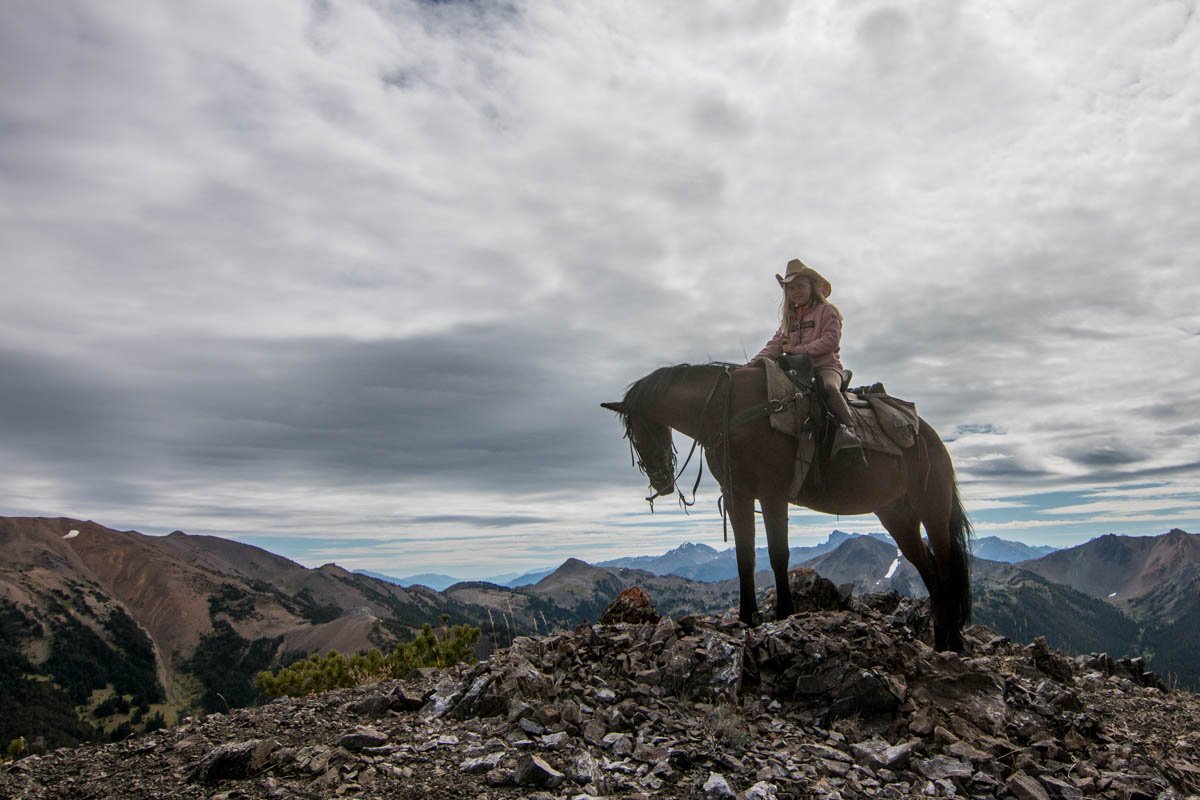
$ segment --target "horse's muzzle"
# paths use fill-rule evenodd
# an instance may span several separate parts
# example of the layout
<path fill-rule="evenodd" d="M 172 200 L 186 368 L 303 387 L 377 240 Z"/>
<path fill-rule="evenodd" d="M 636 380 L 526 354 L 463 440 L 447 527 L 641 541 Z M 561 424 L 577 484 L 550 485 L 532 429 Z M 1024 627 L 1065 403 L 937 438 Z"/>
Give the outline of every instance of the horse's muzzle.
<path fill-rule="evenodd" d="M 660 497 L 673 495 L 675 492 L 675 485 L 673 481 L 671 484 L 664 488 L 660 488 L 652 486 L 656 493 L 645 498 L 648 503 Z"/>

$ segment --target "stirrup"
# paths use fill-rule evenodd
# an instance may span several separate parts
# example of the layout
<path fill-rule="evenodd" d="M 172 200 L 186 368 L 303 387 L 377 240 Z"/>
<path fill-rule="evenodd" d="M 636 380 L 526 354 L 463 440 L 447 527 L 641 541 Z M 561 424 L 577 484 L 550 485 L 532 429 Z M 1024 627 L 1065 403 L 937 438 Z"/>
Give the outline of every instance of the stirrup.
<path fill-rule="evenodd" d="M 839 424 L 835 432 L 831 454 L 834 459 L 847 455 L 857 459 L 865 460 L 865 452 L 860 439 L 844 424 Z"/>

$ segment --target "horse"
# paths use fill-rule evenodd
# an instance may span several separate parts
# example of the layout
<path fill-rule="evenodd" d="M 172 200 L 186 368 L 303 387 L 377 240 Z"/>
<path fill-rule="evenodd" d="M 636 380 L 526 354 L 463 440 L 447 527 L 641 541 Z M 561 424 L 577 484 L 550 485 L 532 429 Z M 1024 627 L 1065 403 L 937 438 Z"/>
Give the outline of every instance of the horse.
<path fill-rule="evenodd" d="M 848 515 L 874 513 L 919 574 L 929 592 L 936 649 L 963 652 L 962 630 L 971 615 L 969 544 L 973 531 L 960 498 L 950 454 L 929 423 L 919 419 L 915 443 L 898 457 L 871 451 L 868 459 L 824 458 L 817 469 L 810 470 L 796 498 L 789 498 L 798 440 L 772 428 L 765 412 L 757 415 L 752 409 L 768 407 L 764 370 L 712 362 L 698 365 L 682 364 L 660 368 L 631 384 L 621 401 L 600 404 L 620 415 L 639 469 L 648 477 L 653 494 L 648 501 L 675 493 L 677 460 L 671 430 L 679 431 L 702 446 L 711 472 L 721 485 L 724 512 L 734 531 L 740 593 L 738 618 L 751 627 L 759 622 L 755 588 L 755 500 L 760 504 L 776 591 L 776 617 L 783 620 L 795 612 L 788 581 L 788 513 L 790 501 L 821 513 Z M 811 403 L 810 397 L 800 396 L 796 403 Z M 923 524 L 929 543 L 920 534 Z"/>

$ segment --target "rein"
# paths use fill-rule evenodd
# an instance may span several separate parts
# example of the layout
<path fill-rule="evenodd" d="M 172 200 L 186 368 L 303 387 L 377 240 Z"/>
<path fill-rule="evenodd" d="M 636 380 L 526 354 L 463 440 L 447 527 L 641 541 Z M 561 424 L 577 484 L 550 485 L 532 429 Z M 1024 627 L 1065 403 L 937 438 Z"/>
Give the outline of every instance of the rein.
<path fill-rule="evenodd" d="M 707 396 L 700 415 L 702 421 L 706 416 L 712 400 L 723 377 L 730 377 L 730 397 L 732 392 L 732 382 L 730 369 L 727 365 L 717 378 Z M 692 499 L 689 503 L 682 489 L 677 491 L 680 505 L 687 514 L 687 509 L 695 505 L 695 496 L 703 475 L 703 458 L 699 464 L 697 476 L 692 488 Z M 678 480 L 684 473 L 697 449 L 699 443 L 698 439 L 693 439 L 693 444 L 682 466 L 672 480 L 673 485 L 678 485 Z M 646 499 L 650 502 L 653 514 L 653 502 L 659 494 Z"/>
<path fill-rule="evenodd" d="M 700 423 L 702 428 L 722 381 L 726 381 L 725 403 L 719 429 L 714 437 L 707 441 L 695 439 L 682 465 L 671 481 L 678 493 L 678 501 L 685 514 L 696 502 L 696 494 L 703 476 L 704 460 L 700 460 L 696 477 L 691 490 L 691 501 L 687 497 L 684 490 L 678 488 L 678 482 L 685 472 L 698 448 L 702 450 L 724 445 L 722 453 L 720 475 L 715 475 L 721 488 L 721 495 L 718 499 L 718 509 L 722 516 L 724 540 L 728 542 L 728 521 L 727 498 L 733 494 L 732 477 L 732 431 L 751 421 L 783 411 L 790 401 L 777 399 L 761 403 L 733 414 L 733 386 L 732 371 L 739 365 L 721 364 L 721 369 L 707 395 L 700 413 Z M 651 478 L 651 484 L 666 482 L 658 479 L 671 474 L 670 467 L 646 472 Z M 646 498 L 653 512 L 654 500 L 663 495 L 655 494 Z M 638 457 L 638 465 L 645 468 Z M 635 449 L 631 439 L 631 450 Z"/>
<path fill-rule="evenodd" d="M 732 431 L 746 423 L 784 410 L 787 403 L 777 398 L 751 407 L 733 415 L 733 394 L 732 365 L 726 365 L 716 379 L 706 398 L 700 414 L 701 425 L 707 416 L 712 401 L 723 379 L 727 379 L 726 400 L 722 417 L 721 429 L 713 440 L 703 445 L 695 438 L 687 457 L 675 478 L 675 485 L 686 469 L 698 446 L 709 449 L 723 443 L 721 476 L 716 476 L 721 487 L 721 496 L 718 500 L 718 509 L 722 516 L 724 541 L 728 543 L 728 516 L 726 498 L 727 494 L 732 495 Z M 691 493 L 692 497 L 690 503 L 682 490 L 678 490 L 680 504 L 686 513 L 688 508 L 695 505 L 695 497 L 703 475 L 703 462 L 702 458 Z M 653 512 L 653 498 L 649 499 Z"/>

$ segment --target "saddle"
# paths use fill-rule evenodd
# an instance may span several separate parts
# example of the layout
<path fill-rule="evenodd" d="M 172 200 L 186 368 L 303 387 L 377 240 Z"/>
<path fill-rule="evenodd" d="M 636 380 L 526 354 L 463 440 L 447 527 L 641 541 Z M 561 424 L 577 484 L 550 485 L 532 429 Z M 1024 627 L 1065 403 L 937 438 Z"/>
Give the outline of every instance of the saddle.
<path fill-rule="evenodd" d="M 812 391 L 824 391 L 823 385 L 815 382 L 815 371 L 810 356 L 801 354 L 794 355 L 784 354 L 776 358 L 776 362 L 798 391 L 806 393 Z M 860 393 L 873 392 L 886 394 L 881 383 L 876 383 L 867 388 L 859 387 L 852 390 L 849 388 L 853 375 L 853 370 L 843 370 L 840 390 L 849 405 L 866 408 L 870 404 L 861 398 Z"/>
<path fill-rule="evenodd" d="M 769 416 L 771 428 L 798 439 L 794 477 L 789 494 L 795 500 L 820 449 L 814 435 L 822 426 L 820 422 L 798 413 L 796 399 L 803 396 L 816 401 L 815 415 L 823 415 L 824 399 L 818 394 L 821 390 L 809 357 L 784 355 L 775 360 L 762 359 L 767 386 L 767 400 L 779 410 Z M 887 394 L 882 382 L 849 390 L 852 372 L 845 370 L 841 390 L 845 396 L 865 451 L 897 456 L 914 444 L 919 423 L 915 404 Z"/>

